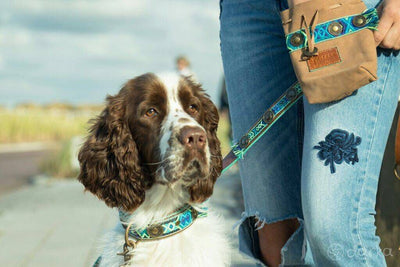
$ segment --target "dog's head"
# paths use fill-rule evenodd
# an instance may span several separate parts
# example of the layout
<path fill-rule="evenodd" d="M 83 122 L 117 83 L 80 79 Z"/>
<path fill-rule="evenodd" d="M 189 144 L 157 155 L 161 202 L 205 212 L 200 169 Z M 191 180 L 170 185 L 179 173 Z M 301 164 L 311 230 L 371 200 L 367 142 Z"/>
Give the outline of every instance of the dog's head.
<path fill-rule="evenodd" d="M 156 75 L 148 73 L 135 78 L 127 82 L 117 95 L 107 97 L 107 105 L 98 118 L 94 120 L 89 136 L 79 152 L 79 158 L 81 170 L 78 178 L 88 190 L 95 194 L 109 206 L 122 208 L 127 211 L 132 211 L 144 201 L 145 191 L 156 182 L 166 184 L 180 183 L 188 190 L 192 202 L 204 202 L 212 193 L 214 184 L 222 169 L 220 146 L 216 134 L 219 117 L 215 106 L 204 92 L 200 86 L 191 80 L 177 75 Z"/>

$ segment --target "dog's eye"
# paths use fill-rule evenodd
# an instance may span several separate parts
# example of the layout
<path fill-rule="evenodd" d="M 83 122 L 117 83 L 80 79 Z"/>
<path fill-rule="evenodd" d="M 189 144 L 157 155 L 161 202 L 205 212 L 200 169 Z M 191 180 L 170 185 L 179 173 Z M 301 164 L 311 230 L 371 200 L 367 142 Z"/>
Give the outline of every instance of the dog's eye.
<path fill-rule="evenodd" d="M 158 113 L 154 108 L 150 108 L 150 109 L 146 111 L 145 116 L 151 118 L 157 115 L 158 115 Z"/>
<path fill-rule="evenodd" d="M 193 114 L 194 114 L 198 112 L 198 108 L 197 105 L 193 104 L 189 106 L 189 112 Z"/>

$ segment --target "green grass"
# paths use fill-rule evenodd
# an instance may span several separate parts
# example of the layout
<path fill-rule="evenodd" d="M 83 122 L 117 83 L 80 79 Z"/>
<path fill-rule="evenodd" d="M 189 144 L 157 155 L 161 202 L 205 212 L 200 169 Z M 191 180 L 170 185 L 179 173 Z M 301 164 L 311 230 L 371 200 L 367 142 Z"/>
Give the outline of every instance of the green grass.
<path fill-rule="evenodd" d="M 77 135 L 85 135 L 87 128 L 87 122 L 92 115 L 87 112 L 68 112 L 42 109 L 22 110 L 15 109 L 17 110 L 4 110 L 0 111 L 0 143 L 38 142 L 50 142 L 66 140 Z"/>
<path fill-rule="evenodd" d="M 54 151 L 50 156 L 45 159 L 40 163 L 39 170 L 43 173 L 51 177 L 60 178 L 75 178 L 79 174 L 79 170 L 72 168 L 72 158 L 71 141 L 65 141 L 62 146 L 61 149 Z"/>
<path fill-rule="evenodd" d="M 43 142 L 59 142 L 63 146 L 41 163 L 40 168 L 41 171 L 53 177 L 76 177 L 77 171 L 72 168 L 71 163 L 70 139 L 75 136 L 87 136 L 88 120 L 98 114 L 101 109 L 100 106 L 70 109 L 60 108 L 60 104 L 56 108 L 42 107 L 34 105 L 25 105 L 12 110 L 0 109 L 0 143 Z M 229 121 L 227 116 L 221 116 L 218 132 L 218 136 L 221 142 L 222 152 L 223 156 L 230 151 L 229 128 Z"/>
<path fill-rule="evenodd" d="M 231 149 L 231 141 L 229 137 L 229 135 L 230 123 L 228 118 L 227 115 L 221 115 L 218 127 L 217 135 L 221 143 L 221 146 L 222 156 L 225 156 Z"/>
<path fill-rule="evenodd" d="M 89 125 L 88 120 L 98 114 L 99 110 L 78 110 L 54 109 L 42 107 L 26 107 L 12 110 L 0 109 L 0 143 L 42 142 L 56 142 L 61 144 L 60 148 L 56 150 L 40 164 L 39 169 L 44 173 L 52 177 L 77 177 L 78 171 L 72 168 L 71 157 L 71 138 L 75 136 L 85 136 Z"/>

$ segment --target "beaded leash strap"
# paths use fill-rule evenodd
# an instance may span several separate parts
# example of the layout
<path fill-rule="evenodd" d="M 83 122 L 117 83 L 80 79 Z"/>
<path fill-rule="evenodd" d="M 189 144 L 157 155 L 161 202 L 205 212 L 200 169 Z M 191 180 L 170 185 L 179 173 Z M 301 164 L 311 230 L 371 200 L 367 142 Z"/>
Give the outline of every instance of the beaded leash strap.
<path fill-rule="evenodd" d="M 300 84 L 297 82 L 287 89 L 284 94 L 279 97 L 272 105 L 262 116 L 251 128 L 246 134 L 242 136 L 238 142 L 232 146 L 232 150 L 224 157 L 223 162 L 223 168 L 222 173 L 224 172 L 240 159 L 243 158 L 244 154 L 249 150 L 251 146 L 255 144 L 280 117 L 300 98 L 303 94 Z"/>

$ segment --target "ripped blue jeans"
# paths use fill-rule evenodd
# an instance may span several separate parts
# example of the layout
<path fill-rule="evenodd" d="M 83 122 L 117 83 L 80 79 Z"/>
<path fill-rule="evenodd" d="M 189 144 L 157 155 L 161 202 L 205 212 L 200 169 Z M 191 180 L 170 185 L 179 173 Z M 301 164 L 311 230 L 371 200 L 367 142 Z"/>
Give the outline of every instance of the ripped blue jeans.
<path fill-rule="evenodd" d="M 256 223 L 271 223 L 290 218 L 297 218 L 301 225 L 281 249 L 281 266 L 386 266 L 384 255 L 379 247 L 380 239 L 375 233 L 375 206 L 378 180 L 384 149 L 396 107 L 400 88 L 400 60 L 395 51 L 378 50 L 378 80 L 362 88 L 343 100 L 326 104 L 309 104 L 305 98 L 287 112 L 249 151 L 239 163 L 245 203 L 245 208 L 239 229 L 240 250 L 259 261 L 260 255 Z M 282 29 L 279 11 L 287 8 L 287 3 L 282 0 L 221 0 L 220 28 L 221 48 L 232 122 L 234 139 L 238 140 L 264 112 L 296 79 L 285 44 L 285 37 Z M 373 0 L 366 0 L 367 8 L 376 6 L 377 2 Z"/>

